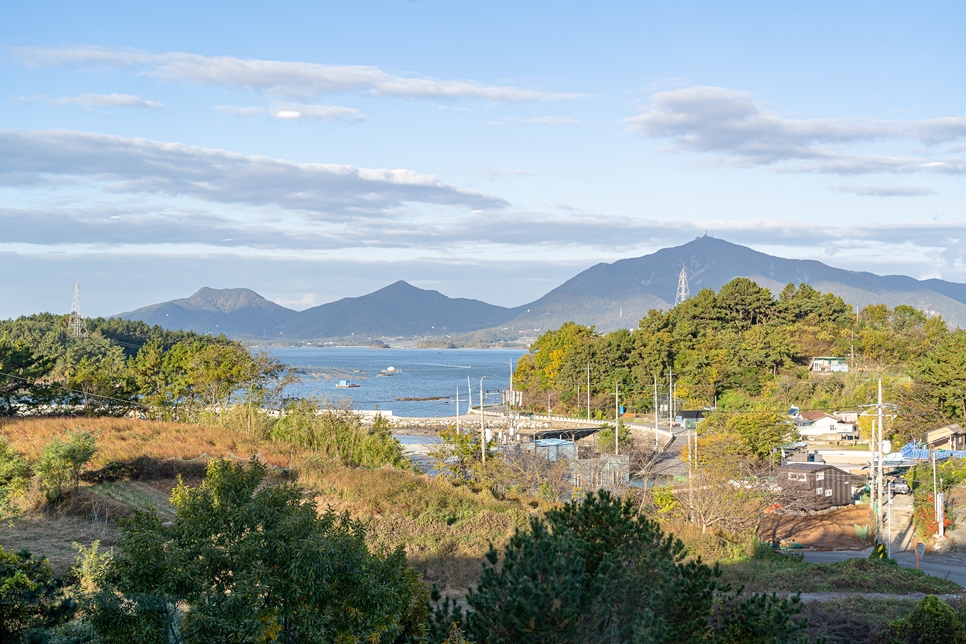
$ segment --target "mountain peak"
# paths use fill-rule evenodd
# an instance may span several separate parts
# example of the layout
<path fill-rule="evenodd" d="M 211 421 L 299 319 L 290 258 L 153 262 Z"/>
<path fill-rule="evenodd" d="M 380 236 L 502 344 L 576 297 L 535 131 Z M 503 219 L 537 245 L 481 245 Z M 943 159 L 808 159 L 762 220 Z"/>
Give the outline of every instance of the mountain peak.
<path fill-rule="evenodd" d="M 254 307 L 259 308 L 270 308 L 278 306 L 248 288 L 216 289 L 208 287 L 203 287 L 184 301 L 191 308 L 213 312 L 230 313 L 239 309 Z"/>
<path fill-rule="evenodd" d="M 665 248 L 649 255 L 593 265 L 532 303 L 511 310 L 470 299 L 454 298 L 398 280 L 368 295 L 351 297 L 297 312 L 272 303 L 251 290 L 202 288 L 189 298 L 153 305 L 121 316 L 171 327 L 258 337 L 331 338 L 366 335 L 404 337 L 454 335 L 482 329 L 494 336 L 517 340 L 521 334 L 534 335 L 568 321 L 595 326 L 602 331 L 634 327 L 650 309 L 667 309 L 674 304 L 681 267 L 685 267 L 692 295 L 707 287 L 716 290 L 736 277 L 749 278 L 777 294 L 788 283 L 808 283 L 820 291 L 834 293 L 856 306 L 882 302 L 892 307 L 902 303 L 940 314 L 953 325 L 966 326 L 966 285 L 936 280 L 919 281 L 906 276 L 883 276 L 834 268 L 818 261 L 781 258 L 705 234 L 677 247 Z"/>

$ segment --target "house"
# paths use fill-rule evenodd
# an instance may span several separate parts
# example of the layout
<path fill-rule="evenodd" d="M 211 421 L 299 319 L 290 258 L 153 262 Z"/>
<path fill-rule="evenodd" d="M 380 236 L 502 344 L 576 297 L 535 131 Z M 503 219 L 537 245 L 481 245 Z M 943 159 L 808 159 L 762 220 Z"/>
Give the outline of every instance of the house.
<path fill-rule="evenodd" d="M 832 414 L 841 421 L 844 422 L 857 424 L 859 417 L 859 412 L 855 411 L 837 411 Z"/>
<path fill-rule="evenodd" d="M 954 451 L 966 450 L 966 431 L 959 424 L 953 424 L 934 429 L 926 432 L 926 444 L 929 449 L 942 449 Z"/>
<path fill-rule="evenodd" d="M 777 484 L 791 501 L 786 501 L 786 504 L 804 507 L 832 507 L 850 505 L 853 497 L 852 478 L 850 474 L 832 465 L 821 463 L 796 462 L 785 464 L 776 470 Z"/>
<path fill-rule="evenodd" d="M 795 419 L 800 436 L 806 440 L 830 442 L 853 441 L 859 438 L 856 422 L 846 422 L 834 415 L 819 411 L 807 411 L 799 414 Z"/>
<path fill-rule="evenodd" d="M 826 373 L 845 373 L 849 371 L 848 359 L 841 357 L 814 357 L 811 361 L 809 370 L 813 372 Z"/>

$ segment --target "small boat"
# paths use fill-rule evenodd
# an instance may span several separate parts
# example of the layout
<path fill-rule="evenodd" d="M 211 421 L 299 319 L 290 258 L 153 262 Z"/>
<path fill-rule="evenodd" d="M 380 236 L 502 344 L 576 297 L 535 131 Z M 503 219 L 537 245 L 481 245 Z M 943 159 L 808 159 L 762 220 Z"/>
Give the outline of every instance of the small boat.
<path fill-rule="evenodd" d="M 336 388 L 357 388 L 361 386 L 360 384 L 350 382 L 349 380 L 341 380 L 336 384 Z"/>
<path fill-rule="evenodd" d="M 386 377 L 394 375 L 399 372 L 393 367 L 391 366 L 386 369 L 381 371 L 380 372 L 377 377 Z"/>

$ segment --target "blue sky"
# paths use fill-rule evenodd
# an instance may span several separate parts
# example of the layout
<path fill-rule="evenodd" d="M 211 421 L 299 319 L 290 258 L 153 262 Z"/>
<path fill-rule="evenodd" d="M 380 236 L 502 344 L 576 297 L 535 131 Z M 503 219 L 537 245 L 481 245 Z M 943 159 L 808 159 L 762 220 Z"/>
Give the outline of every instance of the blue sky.
<path fill-rule="evenodd" d="M 69 309 L 73 283 L 80 281 L 87 315 L 106 315 L 190 294 L 201 287 L 249 287 L 286 306 L 302 308 L 373 290 L 398 279 L 453 295 L 513 306 L 530 301 L 593 263 L 642 255 L 707 233 L 778 255 L 816 259 L 845 268 L 965 281 L 966 125 L 965 7 L 958 3 L 638 3 L 400 2 L 226 3 L 37 2 L 6 9 L 0 27 L 0 264 L 0 316 Z"/>

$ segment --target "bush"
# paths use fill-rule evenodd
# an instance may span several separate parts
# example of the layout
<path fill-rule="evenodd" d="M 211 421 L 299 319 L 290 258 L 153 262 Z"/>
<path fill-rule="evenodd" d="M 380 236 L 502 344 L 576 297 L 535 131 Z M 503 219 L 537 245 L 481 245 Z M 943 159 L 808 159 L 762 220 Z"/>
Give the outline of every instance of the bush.
<path fill-rule="evenodd" d="M 366 546 L 366 526 L 343 515 L 328 512 L 318 517 L 314 502 L 297 485 L 266 482 L 264 468 L 256 459 L 244 466 L 223 459 L 210 463 L 205 481 L 199 487 L 178 486 L 170 497 L 177 514 L 173 525 L 166 526 L 154 515 L 142 513 L 122 523 L 122 533 L 90 613 L 93 628 L 107 642 L 166 641 L 166 633 L 177 629 L 184 643 L 281 641 L 304 642 L 418 641 L 424 625 L 427 594 L 399 550 L 386 554 L 372 553 Z"/>
<path fill-rule="evenodd" d="M 621 501 L 605 491 L 549 512 L 545 518 L 531 518 L 530 531 L 517 531 L 503 551 L 502 564 L 495 548 L 488 552 L 480 585 L 466 597 L 471 611 L 465 614 L 450 601 L 436 607 L 430 629 L 430 642 L 441 642 L 456 624 L 470 641 L 482 644 L 502 642 L 539 643 L 630 642 L 678 643 L 705 642 L 713 635 L 729 642 L 788 642 L 801 627 L 790 619 L 801 609 L 796 600 L 756 596 L 744 597 L 719 582 L 720 573 L 699 560 L 687 562 L 684 544 L 636 511 L 630 501 Z"/>
<path fill-rule="evenodd" d="M 13 513 L 13 502 L 26 491 L 30 476 L 30 468 L 20 455 L 10 446 L 8 440 L 0 435 L 0 520 Z"/>
<path fill-rule="evenodd" d="M 40 458 L 34 466 L 34 471 L 40 479 L 49 501 L 55 502 L 61 499 L 68 484 L 76 491 L 79 485 L 81 471 L 96 452 L 95 440 L 93 435 L 87 432 L 67 432 L 65 439 L 57 438 L 46 445 Z"/>
<path fill-rule="evenodd" d="M 318 404 L 311 400 L 300 400 L 288 407 L 272 428 L 270 436 L 274 442 L 313 450 L 326 459 L 346 466 L 375 468 L 387 465 L 403 469 L 415 469 L 415 465 L 405 454 L 400 443 L 392 435 L 389 420 L 378 414 L 372 425 L 367 429 L 354 414 L 344 410 L 320 410 Z"/>
<path fill-rule="evenodd" d="M 613 426 L 607 426 L 598 432 L 596 438 L 596 445 L 598 450 L 602 453 L 612 454 L 614 450 L 614 431 Z M 622 449 L 626 449 L 629 445 L 631 441 L 629 430 L 622 420 L 619 425 L 618 434 L 618 440 Z"/>
<path fill-rule="evenodd" d="M 966 644 L 966 630 L 954 610 L 934 595 L 927 595 L 907 618 L 892 622 L 884 635 L 877 641 L 890 644 L 930 644 L 934 643 L 953 644 Z"/>
<path fill-rule="evenodd" d="M 28 552 L 14 553 L 6 551 L 0 546 L 0 642 L 16 642 L 30 630 L 55 624 L 70 616 L 73 605 L 60 597 L 59 585 L 53 576 L 47 560 L 35 558 Z"/>

